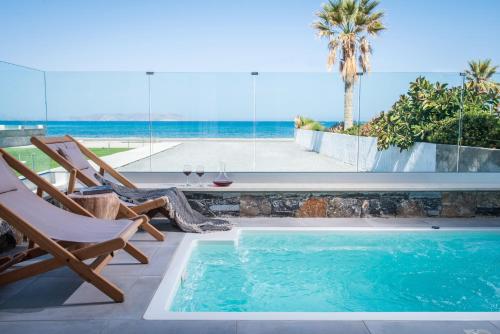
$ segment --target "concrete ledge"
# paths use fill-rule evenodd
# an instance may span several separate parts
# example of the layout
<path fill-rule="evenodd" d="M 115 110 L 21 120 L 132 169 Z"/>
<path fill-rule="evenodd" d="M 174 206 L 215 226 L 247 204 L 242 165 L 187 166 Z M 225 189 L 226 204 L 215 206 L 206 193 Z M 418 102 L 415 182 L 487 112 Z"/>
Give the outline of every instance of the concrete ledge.
<path fill-rule="evenodd" d="M 42 126 L 35 128 L 24 128 L 21 126 L 16 129 L 14 129 L 3 126 L 5 128 L 0 128 L 0 147 L 13 147 L 31 145 L 30 140 L 31 136 L 44 136 L 47 130 Z"/>
<path fill-rule="evenodd" d="M 206 192 L 229 192 L 240 191 L 249 192 L 272 191 L 276 192 L 291 191 L 410 191 L 500 191 L 500 173 L 352 173 L 348 172 L 342 173 L 283 173 L 279 172 L 273 173 L 227 173 L 234 182 L 231 186 L 225 188 L 215 187 L 212 184 L 218 173 L 207 173 L 202 177 L 203 188 L 197 185 L 198 178 L 194 176 L 190 177 L 190 181 L 195 185 L 185 188 L 186 178 L 181 172 L 124 172 L 123 174 L 141 187 L 150 188 L 162 188 L 176 186 L 187 192 L 197 191 Z"/>

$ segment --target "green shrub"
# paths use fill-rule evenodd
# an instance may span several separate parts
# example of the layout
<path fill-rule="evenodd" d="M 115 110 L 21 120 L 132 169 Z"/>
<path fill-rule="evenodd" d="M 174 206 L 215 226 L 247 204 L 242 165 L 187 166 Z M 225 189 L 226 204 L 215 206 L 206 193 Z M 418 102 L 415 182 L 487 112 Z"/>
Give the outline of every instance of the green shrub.
<path fill-rule="evenodd" d="M 500 120 L 496 116 L 489 112 L 480 111 L 474 110 L 465 112 L 462 119 L 462 134 L 461 145 L 470 146 L 496 148 L 500 147 Z M 425 141 L 428 142 L 456 145 L 458 141 L 459 127 L 459 117 L 457 115 L 446 119 L 430 126 Z"/>
<path fill-rule="evenodd" d="M 456 87 L 448 88 L 446 84 L 442 84 L 438 82 L 433 84 L 423 77 L 419 77 L 411 83 L 407 94 L 401 96 L 389 111 L 381 113 L 379 117 L 370 122 L 377 137 L 377 145 L 379 150 L 383 150 L 395 145 L 402 150 L 408 149 L 416 142 L 437 142 L 437 141 L 456 144 L 458 133 L 453 133 L 455 128 L 447 128 L 445 124 L 449 125 L 454 122 L 458 124 L 458 119 L 462 106 L 463 97 L 463 112 L 469 119 L 467 120 L 471 135 L 477 138 L 487 138 L 498 131 L 489 127 L 498 128 L 498 117 L 491 112 L 499 104 L 499 96 L 491 92 L 482 92 L 470 89 L 467 84 L 462 96 L 462 87 Z M 480 127 L 485 118 L 489 119 L 489 124 Z M 465 140 L 470 143 L 472 139 Z M 464 128 L 463 134 L 467 135 Z M 452 137 L 457 138 L 452 142 Z M 490 142 L 487 147 L 491 146 Z"/>
<path fill-rule="evenodd" d="M 499 113 L 500 93 L 499 84 L 492 84 L 486 89 L 479 89 L 468 81 L 462 91 L 462 86 L 452 87 L 438 82 L 432 83 L 424 77 L 418 77 L 415 81 L 410 83 L 408 92 L 400 96 L 388 112 L 382 112 L 368 123 L 356 125 L 344 131 L 343 124 L 327 129 L 317 121 L 303 117 L 296 117 L 295 122 L 297 128 L 365 136 L 376 136 L 378 150 L 385 150 L 394 145 L 402 150 L 411 148 L 415 142 L 426 142 L 448 144 L 454 145 L 458 143 L 459 116 L 463 112 L 461 145 L 483 147 L 493 147 L 500 148 L 500 117 Z"/>
<path fill-rule="evenodd" d="M 306 130 L 321 131 L 325 131 L 326 129 L 326 127 L 316 121 L 312 121 L 314 122 L 309 122 L 302 126 L 301 128 Z"/>
<path fill-rule="evenodd" d="M 295 119 L 295 127 L 298 128 L 302 128 L 307 125 L 315 122 L 314 120 L 306 117 L 301 116 L 297 116 Z"/>
<path fill-rule="evenodd" d="M 345 130 L 338 131 L 343 134 L 354 135 L 358 135 L 360 131 L 360 126 L 358 125 L 353 125 L 353 126 Z"/>
<path fill-rule="evenodd" d="M 336 132 L 344 134 L 354 135 L 367 136 L 376 136 L 376 133 L 374 132 L 373 125 L 373 121 L 367 123 L 358 125 L 359 124 L 355 124 L 351 127 L 349 129 L 343 130 L 343 125 L 342 128 L 338 128 L 332 129 L 332 132 Z"/>
<path fill-rule="evenodd" d="M 325 131 L 326 129 L 327 128 L 320 123 L 312 119 L 301 116 L 297 116 L 295 119 L 295 127 L 301 129 L 319 131 Z"/>

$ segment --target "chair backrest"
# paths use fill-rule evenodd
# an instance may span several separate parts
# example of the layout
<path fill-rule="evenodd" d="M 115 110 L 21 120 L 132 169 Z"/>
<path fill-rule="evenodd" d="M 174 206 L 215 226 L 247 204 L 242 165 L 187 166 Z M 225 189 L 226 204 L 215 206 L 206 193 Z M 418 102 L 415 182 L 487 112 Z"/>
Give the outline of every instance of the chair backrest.
<path fill-rule="evenodd" d="M 23 187 L 25 187 L 24 185 L 16 176 L 5 160 L 1 156 L 0 161 L 0 196 L 8 192 L 17 191 Z"/>
<path fill-rule="evenodd" d="M 95 242 L 106 240 L 114 235 L 116 227 L 113 223 L 96 220 L 90 213 L 45 180 L 0 148 L 0 218 L 5 220 L 37 243 L 48 239 L 84 242 Z M 34 193 L 18 178 L 13 169 L 25 176 L 37 186 L 47 192 L 56 200 L 71 211 L 67 211 L 48 202 Z"/>
<path fill-rule="evenodd" d="M 86 176 L 96 184 L 93 185 L 101 185 L 100 181 L 94 175 L 98 172 L 94 168 L 88 161 L 76 143 L 72 141 L 68 141 L 64 142 L 59 142 L 46 144 L 49 148 L 72 164 L 73 168 L 77 170 Z"/>
<path fill-rule="evenodd" d="M 100 168 L 99 175 L 109 174 L 109 176 L 123 185 L 132 188 L 137 188 L 134 184 L 87 148 L 68 135 L 62 137 L 32 137 L 31 142 L 37 147 L 44 152 L 70 172 L 74 170 L 78 172 L 76 178 L 83 183 L 88 186 L 102 185 L 100 181 L 94 176 L 97 172 L 88 161 L 88 158 Z"/>
<path fill-rule="evenodd" d="M 16 176 L 12 170 L 2 158 L 0 161 L 0 196 L 3 194 L 13 191 L 17 191 L 18 190 L 20 181 L 19 180 Z"/>
<path fill-rule="evenodd" d="M 26 222 L 51 238 L 56 239 L 62 238 L 64 235 L 60 225 L 61 213 L 63 218 L 70 218 L 67 216 L 74 216 L 70 212 L 63 210 L 51 204 L 34 194 L 15 174 L 2 155 L 0 155 L 0 204 L 5 210 L 0 207 L 0 216 L 8 222 L 19 228 L 12 219 L 9 219 L 8 214 L 13 214 L 18 218 Z M 28 232 L 24 230 L 20 231 L 24 233 Z"/>

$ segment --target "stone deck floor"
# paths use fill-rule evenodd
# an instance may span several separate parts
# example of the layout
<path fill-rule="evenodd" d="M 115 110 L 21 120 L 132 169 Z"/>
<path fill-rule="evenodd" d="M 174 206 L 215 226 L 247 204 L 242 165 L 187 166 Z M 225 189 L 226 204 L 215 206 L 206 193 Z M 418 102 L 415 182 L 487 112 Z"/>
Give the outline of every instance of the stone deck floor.
<path fill-rule="evenodd" d="M 204 166 L 204 170 L 214 172 L 219 171 L 221 161 L 225 162 L 227 171 L 234 172 L 245 172 L 249 171 L 270 172 L 356 172 L 356 166 L 345 164 L 332 158 L 313 152 L 307 151 L 291 140 L 259 140 L 255 141 L 247 140 L 226 139 L 228 140 L 204 140 L 176 141 L 181 143 L 171 148 L 151 156 L 151 162 L 149 158 L 141 159 L 121 167 L 119 171 L 179 172 L 183 170 L 185 164 L 190 164 L 194 170 L 198 164 Z"/>
<path fill-rule="evenodd" d="M 109 299 L 88 283 L 84 283 L 75 275 L 67 269 L 61 269 L 36 277 L 5 286 L 0 288 L 0 333 L 12 334 L 17 333 L 49 333 L 53 334 L 64 333 L 76 334 L 81 333 L 214 333 L 219 334 L 270 333 L 274 334 L 287 333 L 308 334 L 313 333 L 346 334 L 356 333 L 373 334 L 392 333 L 399 334 L 414 333 L 459 334 L 484 332 L 466 332 L 466 330 L 482 329 L 490 333 L 500 334 L 500 322 L 402 321 L 148 321 L 141 319 L 173 256 L 176 249 L 184 235 L 164 221 L 158 220 L 155 224 L 167 233 L 167 240 L 163 242 L 153 241 L 146 233 L 137 233 L 131 241 L 150 257 L 150 264 L 146 265 L 137 264 L 133 259 L 123 252 L 118 252 L 110 265 L 103 271 L 103 275 L 123 289 L 126 296 L 125 302 L 120 304 L 112 303 Z M 243 226 L 337 226 L 378 227 L 396 226 L 411 227 L 430 227 L 435 224 L 444 227 L 500 227 L 500 219 L 315 219 L 263 218 L 245 219 L 232 219 L 237 224 Z"/>

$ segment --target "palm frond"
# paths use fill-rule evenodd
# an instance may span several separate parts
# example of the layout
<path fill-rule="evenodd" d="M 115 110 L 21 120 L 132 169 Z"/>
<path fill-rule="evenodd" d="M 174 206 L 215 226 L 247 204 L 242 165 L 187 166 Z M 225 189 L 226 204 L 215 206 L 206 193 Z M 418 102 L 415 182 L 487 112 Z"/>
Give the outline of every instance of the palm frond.
<path fill-rule="evenodd" d="M 368 15 L 379 5 L 379 1 L 362 0 L 360 3 L 360 5 L 361 11 L 367 15 Z"/>
<path fill-rule="evenodd" d="M 367 36 L 371 36 L 379 34 L 385 27 L 382 22 L 384 15 L 383 11 L 375 11 L 380 2 L 376 0 L 328 0 L 316 15 L 318 19 L 313 25 L 319 37 L 328 38 L 328 55 L 327 62 L 329 71 L 338 59 L 341 74 L 343 79 L 347 81 L 355 80 L 357 71 L 358 64 L 362 71 L 366 72 L 370 70 L 370 58 L 372 50 Z"/>
<path fill-rule="evenodd" d="M 316 29 L 317 33 L 318 36 L 321 37 L 328 37 L 328 38 L 334 34 L 334 33 L 330 28 L 327 23 L 319 21 L 313 23 L 313 28 Z"/>
<path fill-rule="evenodd" d="M 469 68 L 465 71 L 467 79 L 477 83 L 489 81 L 496 72 L 499 66 L 493 66 L 491 63 L 491 59 L 487 59 L 483 60 L 474 61 L 474 60 L 468 62 Z"/>
<path fill-rule="evenodd" d="M 366 37 L 362 37 L 359 43 L 360 55 L 358 60 L 363 72 L 365 73 L 370 71 L 370 58 L 372 51 L 370 44 L 367 38 Z"/>
<path fill-rule="evenodd" d="M 339 43 L 337 39 L 334 39 L 329 42 L 329 51 L 327 61 L 327 67 L 328 71 L 331 71 L 335 62 L 336 58 L 336 55 Z"/>

